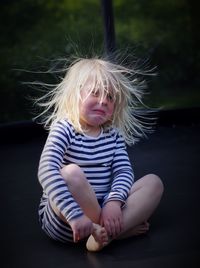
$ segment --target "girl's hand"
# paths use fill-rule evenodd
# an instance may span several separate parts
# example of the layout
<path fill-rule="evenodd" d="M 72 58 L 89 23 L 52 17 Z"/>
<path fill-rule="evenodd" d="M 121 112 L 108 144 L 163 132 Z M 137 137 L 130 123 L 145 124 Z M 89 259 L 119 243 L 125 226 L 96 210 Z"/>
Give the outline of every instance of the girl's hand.
<path fill-rule="evenodd" d="M 100 222 L 102 226 L 104 226 L 109 236 L 110 236 L 113 238 L 117 237 L 121 232 L 122 230 L 122 217 L 121 202 L 119 201 L 109 201 L 109 202 L 105 204 L 105 205 L 102 209 Z"/>
<path fill-rule="evenodd" d="M 78 218 L 72 219 L 69 223 L 70 227 L 71 226 L 73 233 L 73 239 L 75 243 L 89 236 L 93 231 L 93 225 L 92 221 L 86 216 L 84 215 Z"/>

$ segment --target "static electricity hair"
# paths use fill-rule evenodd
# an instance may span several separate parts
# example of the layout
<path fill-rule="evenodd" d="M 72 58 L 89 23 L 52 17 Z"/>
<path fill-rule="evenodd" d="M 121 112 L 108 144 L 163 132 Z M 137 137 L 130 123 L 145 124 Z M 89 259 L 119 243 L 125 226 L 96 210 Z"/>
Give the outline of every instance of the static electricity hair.
<path fill-rule="evenodd" d="M 88 92 L 88 97 L 91 92 L 98 91 L 102 100 L 108 92 L 108 89 L 111 90 L 114 100 L 114 112 L 111 120 L 101 127 L 107 128 L 114 127 L 119 131 L 128 145 L 134 144 L 140 137 L 145 136 L 146 131 L 151 130 L 151 124 L 147 122 L 144 112 L 141 108 L 143 106 L 142 97 L 143 95 L 144 81 L 137 79 L 137 71 L 131 68 L 126 67 L 106 59 L 96 57 L 92 58 L 79 58 L 73 61 L 66 70 L 66 74 L 57 85 L 52 88 L 46 95 L 38 99 L 37 103 L 44 109 L 37 117 L 43 116 L 42 124 L 43 122 L 46 129 L 50 129 L 53 124 L 62 119 L 67 119 L 79 133 L 84 133 L 80 123 L 79 104 L 81 96 L 80 92 L 89 79 L 90 80 Z"/>

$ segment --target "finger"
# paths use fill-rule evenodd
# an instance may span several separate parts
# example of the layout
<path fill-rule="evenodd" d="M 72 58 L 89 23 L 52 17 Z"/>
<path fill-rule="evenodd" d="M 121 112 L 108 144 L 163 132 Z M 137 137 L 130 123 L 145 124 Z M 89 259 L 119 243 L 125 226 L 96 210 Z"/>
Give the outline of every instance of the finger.
<path fill-rule="evenodd" d="M 114 238 L 118 235 L 119 231 L 119 226 L 117 222 L 118 221 L 115 221 L 113 226 L 112 233 L 113 238 Z"/>
<path fill-rule="evenodd" d="M 122 220 L 120 218 L 118 221 L 118 231 L 117 235 L 118 235 L 122 232 L 123 226 Z"/>
<path fill-rule="evenodd" d="M 90 227 L 88 227 L 85 233 L 85 237 L 86 237 L 90 236 L 93 232 L 94 227 L 93 226 L 92 224 Z"/>
<path fill-rule="evenodd" d="M 102 217 L 100 220 L 100 224 L 103 228 L 104 225 L 104 222 Z"/>
<path fill-rule="evenodd" d="M 91 226 L 92 227 L 87 227 L 82 230 L 80 230 L 80 233 L 78 239 L 79 240 L 83 239 L 89 236 L 93 231 L 93 227 Z"/>
<path fill-rule="evenodd" d="M 110 234 L 114 239 L 116 237 L 117 231 L 117 226 L 115 220 L 112 220 L 110 223 L 110 227 L 111 231 Z"/>
<path fill-rule="evenodd" d="M 112 226 L 110 225 L 112 225 L 110 221 L 106 221 L 104 224 L 104 226 L 108 235 L 111 236 L 112 234 Z"/>
<path fill-rule="evenodd" d="M 79 240 L 79 234 L 76 232 L 74 232 L 73 235 L 73 239 L 76 244 Z"/>
<path fill-rule="evenodd" d="M 83 237 L 83 230 L 80 228 L 79 227 L 76 231 L 75 239 L 76 243 L 80 241 Z"/>
<path fill-rule="evenodd" d="M 89 235 L 89 228 L 85 227 L 86 228 L 81 229 L 79 233 L 79 238 L 78 236 L 79 241 L 83 239 Z"/>
<path fill-rule="evenodd" d="M 120 227 L 118 221 L 115 221 L 114 225 L 115 223 L 113 230 L 113 237 L 115 237 L 119 234 L 120 230 Z"/>
<path fill-rule="evenodd" d="M 118 219 L 114 221 L 112 231 L 112 236 L 115 238 L 121 233 L 122 229 L 122 224 L 120 219 Z"/>

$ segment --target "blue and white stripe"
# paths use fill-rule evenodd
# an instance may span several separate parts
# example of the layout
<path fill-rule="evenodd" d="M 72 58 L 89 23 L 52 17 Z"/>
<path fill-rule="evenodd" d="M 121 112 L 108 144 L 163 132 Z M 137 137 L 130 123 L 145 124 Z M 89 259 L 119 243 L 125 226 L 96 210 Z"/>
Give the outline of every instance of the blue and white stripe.
<path fill-rule="evenodd" d="M 72 163 L 74 163 L 81 167 L 94 190 L 98 199 L 103 199 L 105 203 L 111 200 L 119 200 L 125 203 L 134 179 L 133 172 L 126 149 L 125 144 L 123 139 L 115 129 L 104 131 L 97 137 L 92 137 L 76 132 L 72 125 L 67 120 L 63 120 L 58 122 L 52 127 L 43 150 L 40 160 L 38 175 L 39 181 L 43 189 L 43 195 L 41 202 L 40 210 L 44 209 L 46 203 L 48 204 L 47 199 L 53 201 L 67 221 L 80 216 L 84 213 L 83 212 L 69 191 L 67 185 L 61 175 L 60 170 L 63 166 Z M 40 215 L 42 215 L 42 211 L 39 211 Z"/>

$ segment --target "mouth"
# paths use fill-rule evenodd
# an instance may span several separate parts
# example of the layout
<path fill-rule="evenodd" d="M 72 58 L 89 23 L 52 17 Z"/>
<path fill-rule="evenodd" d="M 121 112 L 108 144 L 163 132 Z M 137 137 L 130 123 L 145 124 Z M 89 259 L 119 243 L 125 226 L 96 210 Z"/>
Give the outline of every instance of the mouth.
<path fill-rule="evenodd" d="M 104 110 L 96 109 L 92 111 L 95 111 L 93 112 L 99 115 L 105 116 L 105 114 L 106 114 Z"/>

